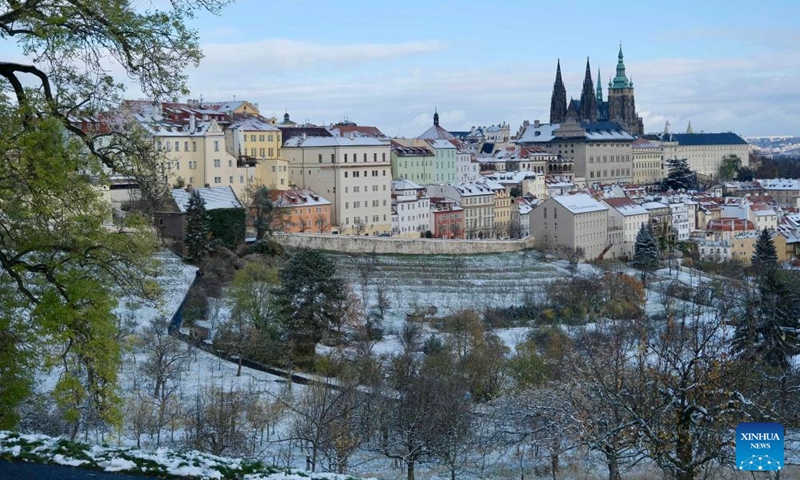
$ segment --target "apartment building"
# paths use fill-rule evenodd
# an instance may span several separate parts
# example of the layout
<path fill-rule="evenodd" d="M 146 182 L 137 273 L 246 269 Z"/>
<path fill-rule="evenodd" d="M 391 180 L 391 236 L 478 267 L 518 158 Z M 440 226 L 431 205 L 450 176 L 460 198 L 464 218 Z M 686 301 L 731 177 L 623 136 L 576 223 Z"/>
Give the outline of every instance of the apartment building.
<path fill-rule="evenodd" d="M 640 138 L 632 142 L 632 148 L 633 162 L 632 166 L 633 178 L 633 183 L 637 185 L 657 186 L 664 178 L 664 149 L 661 142 Z"/>
<path fill-rule="evenodd" d="M 235 114 L 225 131 L 225 139 L 226 151 L 237 159 L 240 165 L 249 165 L 255 168 L 255 183 L 274 189 L 284 190 L 289 188 L 288 162 L 281 157 L 282 134 L 280 129 L 261 117 L 245 114 Z"/>
<path fill-rule="evenodd" d="M 471 239 L 484 238 L 495 238 L 495 191 L 484 185 L 473 183 L 465 183 L 463 184 L 434 184 L 427 187 L 428 197 L 445 197 L 458 203 L 463 208 L 464 232 L 467 238 Z"/>
<path fill-rule="evenodd" d="M 424 187 L 407 180 L 393 180 L 392 185 L 392 236 L 412 238 L 418 238 L 424 235 L 430 228 L 431 221 L 430 200 L 425 191 Z"/>
<path fill-rule="evenodd" d="M 433 172 L 435 155 L 433 151 L 426 146 L 420 145 L 420 141 L 408 141 L 396 140 L 391 142 L 391 157 L 390 157 L 392 173 L 392 178 L 398 180 L 408 180 L 420 185 L 426 185 L 433 182 Z"/>
<path fill-rule="evenodd" d="M 309 136 L 301 130 L 299 135 L 284 140 L 282 154 L 289 164 L 289 182 L 301 188 L 310 188 L 331 201 L 331 212 L 332 232 L 344 234 L 371 235 L 389 235 L 391 231 L 391 170 L 389 142 L 374 137 L 359 137 Z"/>
<path fill-rule="evenodd" d="M 589 195 L 584 193 L 572 195 L 563 195 L 550 197 L 536 207 L 530 214 L 530 233 L 544 245 L 557 248 L 564 247 L 571 249 L 581 248 L 584 252 L 584 259 L 595 259 L 604 254 L 608 246 L 608 207 L 602 204 Z"/>
<path fill-rule="evenodd" d="M 601 202 L 609 207 L 608 214 L 608 221 L 609 241 L 614 245 L 609 253 L 611 258 L 633 258 L 635 250 L 636 236 L 642 225 L 649 223 L 649 214 L 647 210 L 626 197 L 605 198 Z"/>

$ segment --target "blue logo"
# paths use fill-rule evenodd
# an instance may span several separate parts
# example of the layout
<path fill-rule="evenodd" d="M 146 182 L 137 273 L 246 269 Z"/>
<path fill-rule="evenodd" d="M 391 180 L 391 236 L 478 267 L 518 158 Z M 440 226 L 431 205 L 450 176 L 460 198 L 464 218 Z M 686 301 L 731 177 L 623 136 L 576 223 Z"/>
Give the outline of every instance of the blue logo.
<path fill-rule="evenodd" d="M 779 423 L 768 423 L 746 422 L 738 425 L 736 429 L 736 465 L 738 470 L 753 471 L 777 471 L 782 469 L 784 465 L 784 427 Z"/>

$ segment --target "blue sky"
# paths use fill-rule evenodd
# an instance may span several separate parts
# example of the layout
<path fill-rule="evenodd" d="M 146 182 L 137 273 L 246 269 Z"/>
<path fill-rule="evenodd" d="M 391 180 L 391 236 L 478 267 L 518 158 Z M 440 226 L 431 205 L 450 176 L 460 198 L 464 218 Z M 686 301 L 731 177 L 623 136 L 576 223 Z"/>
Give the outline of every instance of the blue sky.
<path fill-rule="evenodd" d="M 213 100 L 245 99 L 258 103 L 263 114 L 281 116 L 287 109 L 294 120 L 322 124 L 348 119 L 363 125 L 376 125 L 389 135 L 416 136 L 431 124 L 434 107 L 439 110 L 442 126 L 452 130 L 508 122 L 514 132 L 523 120 L 547 120 L 556 62 L 560 57 L 568 96 L 579 97 L 587 55 L 594 74 L 601 68 L 604 88 L 615 67 L 618 45 L 622 42 L 628 74 L 633 77 L 637 108 L 648 132 L 663 130 L 666 119 L 675 131 L 683 131 L 690 120 L 695 131 L 733 131 L 743 135 L 800 134 L 800 1 L 705 0 L 660 2 L 607 0 L 562 2 L 554 1 L 320 0 L 237 0 L 216 16 L 202 12 L 190 24 L 199 31 L 205 58 L 199 68 L 188 70 L 192 97 Z M 158 5 L 166 0 L 136 0 Z"/>

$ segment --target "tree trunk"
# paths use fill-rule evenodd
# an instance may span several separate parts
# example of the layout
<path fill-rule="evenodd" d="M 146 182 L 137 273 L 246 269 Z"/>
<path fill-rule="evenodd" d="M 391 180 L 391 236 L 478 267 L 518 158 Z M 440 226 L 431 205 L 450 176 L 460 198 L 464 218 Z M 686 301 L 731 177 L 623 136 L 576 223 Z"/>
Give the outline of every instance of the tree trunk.
<path fill-rule="evenodd" d="M 551 455 L 551 464 L 552 478 L 553 480 L 557 480 L 558 473 L 559 469 L 559 456 L 557 455 Z"/>
<path fill-rule="evenodd" d="M 608 458 L 609 480 L 621 480 L 621 476 L 619 468 L 618 460 L 616 456 L 617 455 L 613 455 Z"/>
<path fill-rule="evenodd" d="M 238 357 L 238 365 L 237 372 L 236 376 L 239 377 L 241 376 L 242 364 L 242 356 L 241 353 Z"/>
<path fill-rule="evenodd" d="M 415 461 L 411 460 L 407 462 L 408 467 L 407 472 L 407 480 L 415 480 Z"/>

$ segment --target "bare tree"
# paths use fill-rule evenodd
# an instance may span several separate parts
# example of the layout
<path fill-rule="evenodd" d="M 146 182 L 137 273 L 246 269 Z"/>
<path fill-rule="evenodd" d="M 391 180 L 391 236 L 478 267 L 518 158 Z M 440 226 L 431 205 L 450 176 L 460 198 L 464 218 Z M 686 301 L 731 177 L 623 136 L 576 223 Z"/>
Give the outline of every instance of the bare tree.
<path fill-rule="evenodd" d="M 359 217 L 355 217 L 353 227 L 354 234 L 360 236 L 364 234 L 365 233 L 367 228 L 367 224 Z"/>
<path fill-rule="evenodd" d="M 154 409 L 156 414 L 155 429 L 158 444 L 161 444 L 161 430 L 180 414 L 180 403 L 179 398 L 181 385 L 179 381 L 188 368 L 190 354 L 188 345 L 177 338 L 168 333 L 169 325 L 166 318 L 160 316 L 155 318 L 145 328 L 142 335 L 142 343 L 146 356 L 141 368 L 142 372 L 151 383 L 152 390 L 150 396 L 147 400 L 155 403 Z"/>
<path fill-rule="evenodd" d="M 322 213 L 318 213 L 314 220 L 314 224 L 319 233 L 325 233 L 330 226 L 330 222 L 328 218 Z"/>

